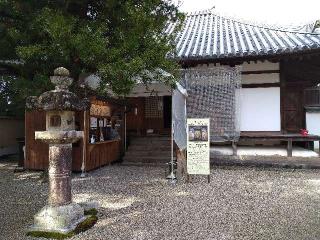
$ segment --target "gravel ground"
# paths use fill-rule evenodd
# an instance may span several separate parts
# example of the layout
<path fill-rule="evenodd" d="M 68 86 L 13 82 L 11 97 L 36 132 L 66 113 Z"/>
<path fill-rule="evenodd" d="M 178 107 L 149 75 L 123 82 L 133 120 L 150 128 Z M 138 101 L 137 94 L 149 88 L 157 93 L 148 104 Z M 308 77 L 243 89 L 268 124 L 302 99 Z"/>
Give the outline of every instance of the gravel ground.
<path fill-rule="evenodd" d="M 221 167 L 212 169 L 211 184 L 206 183 L 206 177 L 197 177 L 189 184 L 178 184 L 172 187 L 164 178 L 164 169 L 155 167 L 119 166 L 115 165 L 103 168 L 90 173 L 88 177 L 83 179 L 76 174 L 73 179 L 74 201 L 83 201 L 96 200 L 100 202 L 99 221 L 93 228 L 72 238 L 72 240 L 127 239 L 174 239 L 247 240 L 268 239 L 313 240 L 320 239 L 320 170 L 298 170 L 231 167 L 225 168 Z M 32 216 L 46 203 L 47 185 L 39 182 L 40 173 L 34 172 L 13 173 L 13 163 L 0 162 L 0 210 L 0 239 L 32 239 L 25 237 L 25 228 L 32 223 Z"/>

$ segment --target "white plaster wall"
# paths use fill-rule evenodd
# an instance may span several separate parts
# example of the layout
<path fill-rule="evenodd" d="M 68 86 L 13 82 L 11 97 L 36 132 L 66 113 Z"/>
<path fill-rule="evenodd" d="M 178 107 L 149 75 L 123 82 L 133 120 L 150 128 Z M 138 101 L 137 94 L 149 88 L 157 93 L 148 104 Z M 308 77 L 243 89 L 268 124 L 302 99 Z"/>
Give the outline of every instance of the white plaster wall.
<path fill-rule="evenodd" d="M 307 112 L 306 115 L 306 127 L 310 134 L 320 135 L 320 112 L 310 112 L 312 113 Z M 315 142 L 314 145 L 315 148 L 318 149 L 319 149 L 319 142 Z"/>
<path fill-rule="evenodd" d="M 281 131 L 280 101 L 280 87 L 271 87 L 269 88 L 244 88 L 241 90 L 240 111 L 240 131 Z"/>
<path fill-rule="evenodd" d="M 279 73 L 266 73 L 262 74 L 242 74 L 241 77 L 242 84 L 254 84 L 271 83 L 278 83 L 280 82 L 280 78 Z"/>

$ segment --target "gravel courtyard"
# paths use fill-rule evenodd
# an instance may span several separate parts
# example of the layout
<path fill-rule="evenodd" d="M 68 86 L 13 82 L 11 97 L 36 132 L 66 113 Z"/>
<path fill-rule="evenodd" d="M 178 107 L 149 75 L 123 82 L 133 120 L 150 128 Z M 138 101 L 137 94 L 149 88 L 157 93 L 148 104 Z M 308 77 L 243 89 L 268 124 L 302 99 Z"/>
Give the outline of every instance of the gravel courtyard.
<path fill-rule="evenodd" d="M 172 187 L 164 178 L 164 169 L 155 167 L 115 166 L 105 167 L 90 173 L 88 177 L 83 179 L 76 174 L 73 179 L 73 192 L 75 201 L 99 200 L 101 206 L 99 213 L 99 221 L 93 228 L 72 238 L 81 240 L 116 239 L 198 239 L 222 240 L 265 239 L 315 240 L 320 238 L 320 170 L 265 169 L 261 168 L 221 167 L 212 169 L 211 184 L 206 183 L 206 177 L 196 177 L 191 184 L 178 184 Z M 32 239 L 25 236 L 25 228 L 32 223 L 32 217 L 46 202 L 48 184 L 39 182 L 40 172 L 13 173 L 14 163 L 0 161 L 0 223 L 0 239 Z"/>

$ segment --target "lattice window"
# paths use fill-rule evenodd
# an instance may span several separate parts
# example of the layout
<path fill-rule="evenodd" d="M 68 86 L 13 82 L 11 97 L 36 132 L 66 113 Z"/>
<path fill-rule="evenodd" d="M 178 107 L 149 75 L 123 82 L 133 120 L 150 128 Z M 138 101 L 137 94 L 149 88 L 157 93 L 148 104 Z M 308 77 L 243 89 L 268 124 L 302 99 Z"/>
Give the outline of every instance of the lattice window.
<path fill-rule="evenodd" d="M 145 100 L 145 118 L 163 118 L 163 99 L 162 97 L 152 96 L 151 97 L 147 97 Z"/>

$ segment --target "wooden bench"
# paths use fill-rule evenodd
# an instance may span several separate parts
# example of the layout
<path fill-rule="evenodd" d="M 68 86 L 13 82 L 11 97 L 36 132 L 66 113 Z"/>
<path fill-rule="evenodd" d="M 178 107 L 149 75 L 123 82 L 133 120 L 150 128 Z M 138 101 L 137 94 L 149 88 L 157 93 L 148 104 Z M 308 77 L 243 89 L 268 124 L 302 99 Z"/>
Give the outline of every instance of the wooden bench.
<path fill-rule="evenodd" d="M 240 142 L 249 142 L 251 141 L 255 142 L 280 141 L 287 142 L 287 157 L 292 157 L 292 146 L 293 142 L 313 142 L 318 141 L 320 145 L 320 136 L 316 135 L 307 135 L 305 136 L 298 133 L 282 133 L 274 132 L 276 133 L 264 132 L 242 132 L 240 138 L 238 142 L 232 142 L 233 154 L 235 157 L 237 154 L 237 144 Z"/>

